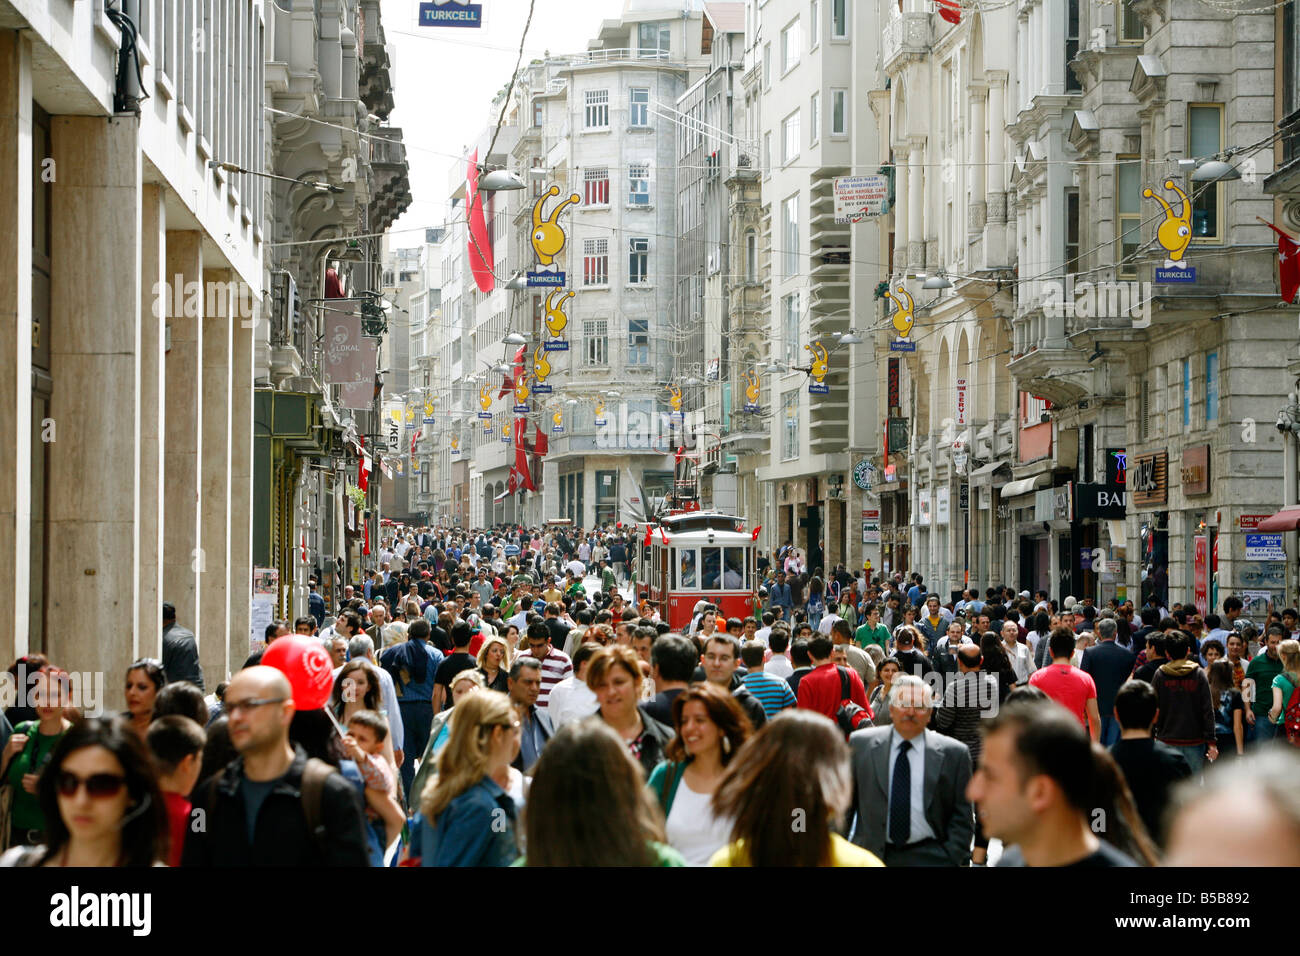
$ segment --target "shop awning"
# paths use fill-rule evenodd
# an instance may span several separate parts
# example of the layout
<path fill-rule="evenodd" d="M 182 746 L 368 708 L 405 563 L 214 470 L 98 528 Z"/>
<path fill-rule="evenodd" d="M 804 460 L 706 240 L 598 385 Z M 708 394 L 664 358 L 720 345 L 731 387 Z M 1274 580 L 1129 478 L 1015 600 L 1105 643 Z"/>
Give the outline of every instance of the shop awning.
<path fill-rule="evenodd" d="M 1009 473 L 1011 468 L 1009 462 L 994 462 L 982 466 L 970 472 L 969 481 L 971 485 L 991 485 L 996 483 L 994 473 L 1000 471 Z"/>
<path fill-rule="evenodd" d="M 1287 532 L 1300 529 L 1300 505 L 1286 506 L 1276 513 L 1260 521 L 1257 527 L 1258 531 L 1273 532 Z"/>
<path fill-rule="evenodd" d="M 1049 476 L 1045 473 L 1041 473 L 1032 477 L 1010 482 L 1003 486 L 1000 493 L 1002 500 L 1026 494 L 1047 483 Z"/>

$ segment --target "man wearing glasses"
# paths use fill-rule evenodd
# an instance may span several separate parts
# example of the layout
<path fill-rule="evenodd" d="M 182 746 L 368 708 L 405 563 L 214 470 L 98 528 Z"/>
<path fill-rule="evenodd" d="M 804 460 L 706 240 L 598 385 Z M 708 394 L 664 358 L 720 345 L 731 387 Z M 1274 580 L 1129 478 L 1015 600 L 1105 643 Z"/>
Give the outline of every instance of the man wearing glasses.
<path fill-rule="evenodd" d="M 302 748 L 289 742 L 289 727 L 295 712 L 291 688 L 283 673 L 271 667 L 255 666 L 238 672 L 230 681 L 225 698 L 230 740 L 240 756 L 192 792 L 193 810 L 191 833 L 187 836 L 182 864 L 188 866 L 369 866 L 363 810 L 359 793 L 343 776 L 323 761 L 309 759 Z"/>

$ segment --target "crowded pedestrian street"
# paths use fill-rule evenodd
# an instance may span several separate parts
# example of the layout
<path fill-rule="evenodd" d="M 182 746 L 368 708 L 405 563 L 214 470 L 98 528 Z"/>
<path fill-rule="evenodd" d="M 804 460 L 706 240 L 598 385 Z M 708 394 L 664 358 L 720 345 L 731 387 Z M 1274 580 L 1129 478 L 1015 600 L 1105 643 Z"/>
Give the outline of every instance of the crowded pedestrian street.
<path fill-rule="evenodd" d="M 608 894 L 604 869 L 803 868 L 830 882 L 845 867 L 886 893 L 897 869 L 924 866 L 940 892 L 1029 901 L 1068 894 L 1081 939 L 1191 931 L 1232 946 L 1286 936 L 1285 877 L 1300 860 L 1300 0 L 0 0 L 0 359 L 10 385 L 0 403 L 0 592 L 0 887 L 35 935 L 175 940 L 210 921 L 305 946 L 341 940 L 320 895 L 347 869 L 426 895 L 448 867 L 471 893 L 544 866 L 574 886 Z M 257 922 L 232 917 L 230 868 L 281 871 L 252 885 Z M 1012 936 L 1060 929 L 1058 907 L 1018 906 Z M 423 933 L 363 895 L 368 920 L 405 942 Z"/>

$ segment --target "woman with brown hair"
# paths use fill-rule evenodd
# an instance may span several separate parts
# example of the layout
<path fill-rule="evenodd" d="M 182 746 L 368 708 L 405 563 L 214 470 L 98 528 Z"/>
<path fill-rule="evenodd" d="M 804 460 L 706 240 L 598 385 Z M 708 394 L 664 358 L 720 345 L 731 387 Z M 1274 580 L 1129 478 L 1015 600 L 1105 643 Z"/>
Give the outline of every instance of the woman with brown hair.
<path fill-rule="evenodd" d="M 832 828 L 852 802 L 853 790 L 849 750 L 842 733 L 821 714 L 808 710 L 786 710 L 767 722 L 727 768 L 713 798 L 714 814 L 734 820 L 731 843 L 717 852 L 710 861 L 712 866 L 884 866 L 877 857 L 833 832 Z"/>
<path fill-rule="evenodd" d="M 710 803 L 726 767 L 752 733 L 750 721 L 733 696 L 711 683 L 690 685 L 673 700 L 673 713 L 676 735 L 665 749 L 666 761 L 654 769 L 648 785 L 665 813 L 668 843 L 683 855 L 688 865 L 706 866 L 713 854 L 730 841 L 731 821 L 715 814 Z"/>
<path fill-rule="evenodd" d="M 632 648 L 617 644 L 604 647 L 591 658 L 586 677 L 587 684 L 596 695 L 599 707 L 598 716 L 618 733 L 631 753 L 640 763 L 648 777 L 661 760 L 665 749 L 673 735 L 672 730 L 649 715 L 640 700 L 641 679 L 640 659 Z"/>
<path fill-rule="evenodd" d="M 538 760 L 523 817 L 527 858 L 517 861 L 516 865 L 543 866 L 685 866 L 681 854 L 666 844 L 662 817 L 641 773 L 619 734 L 595 718 L 566 725 L 549 741 Z"/>

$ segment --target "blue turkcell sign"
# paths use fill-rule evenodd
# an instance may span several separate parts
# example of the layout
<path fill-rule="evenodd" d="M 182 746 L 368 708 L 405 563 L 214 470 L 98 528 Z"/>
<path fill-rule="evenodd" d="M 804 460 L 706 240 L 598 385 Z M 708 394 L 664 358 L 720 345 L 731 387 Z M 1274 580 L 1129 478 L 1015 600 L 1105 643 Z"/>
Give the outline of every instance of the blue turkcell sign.
<path fill-rule="evenodd" d="M 527 285 L 531 288 L 543 287 L 562 288 L 566 286 L 566 272 L 527 272 Z"/>
<path fill-rule="evenodd" d="M 1183 268 L 1155 268 L 1155 283 L 1191 283 L 1196 281 L 1196 270 L 1193 266 Z"/>
<path fill-rule="evenodd" d="M 545 352 L 560 351 L 569 351 L 569 344 L 566 340 L 558 339 L 556 340 L 548 340 L 544 343 L 543 348 Z"/>
<path fill-rule="evenodd" d="M 814 394 L 828 394 L 830 390 L 829 386 L 825 384 L 810 383 L 808 389 L 809 393 Z"/>
<path fill-rule="evenodd" d="M 420 26 L 475 28 L 482 28 L 482 5 L 473 3 L 459 3 L 453 0 L 441 5 L 430 2 L 419 3 L 419 18 L 418 22 Z"/>
<path fill-rule="evenodd" d="M 893 340 L 890 344 L 890 351 L 916 352 L 916 343 L 911 341 L 903 340 Z"/>
<path fill-rule="evenodd" d="M 535 394 L 553 394 L 553 387 L 545 384 L 535 384 L 532 390 Z"/>

